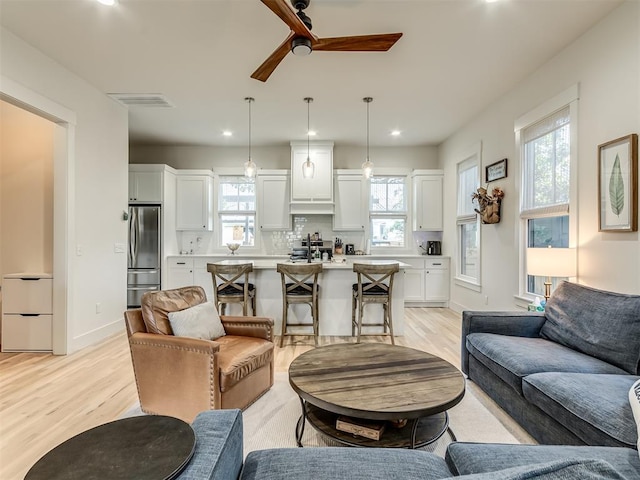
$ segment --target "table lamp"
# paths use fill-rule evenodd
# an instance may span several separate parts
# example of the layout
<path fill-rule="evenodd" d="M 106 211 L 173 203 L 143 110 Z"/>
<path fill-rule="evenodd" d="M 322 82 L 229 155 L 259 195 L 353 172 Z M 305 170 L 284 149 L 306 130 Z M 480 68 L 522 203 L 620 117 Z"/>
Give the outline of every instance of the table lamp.
<path fill-rule="evenodd" d="M 527 248 L 526 256 L 527 274 L 534 276 L 546 276 L 544 300 L 547 302 L 551 294 L 551 277 L 574 277 L 576 274 L 576 253 L 575 248 L 560 248 L 544 247 L 542 248 Z"/>

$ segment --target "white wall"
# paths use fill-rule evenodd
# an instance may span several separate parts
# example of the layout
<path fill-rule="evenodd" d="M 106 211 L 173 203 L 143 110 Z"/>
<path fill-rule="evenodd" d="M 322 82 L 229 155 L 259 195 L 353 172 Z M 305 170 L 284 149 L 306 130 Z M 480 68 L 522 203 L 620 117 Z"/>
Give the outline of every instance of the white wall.
<path fill-rule="evenodd" d="M 0 275 L 19 272 L 50 273 L 53 267 L 53 151 L 54 123 L 0 100 Z"/>
<path fill-rule="evenodd" d="M 155 145 L 132 145 L 130 149 L 130 163 L 166 164 L 177 169 L 213 169 L 225 167 L 242 167 L 248 156 L 248 147 L 171 146 Z M 437 168 L 438 159 L 436 147 L 372 147 L 370 151 L 370 158 L 377 167 L 390 167 L 424 169 Z M 288 169 L 291 165 L 290 144 L 272 147 L 252 147 L 252 157 L 260 169 Z M 365 147 L 355 147 L 334 145 L 334 169 L 360 168 L 365 156 Z"/>
<path fill-rule="evenodd" d="M 578 282 L 598 288 L 627 293 L 640 293 L 640 242 L 638 233 L 598 233 L 597 164 L 598 145 L 613 139 L 640 131 L 640 2 L 631 0 L 615 10 L 580 38 L 523 81 L 519 86 L 487 108 L 484 112 L 444 142 L 439 149 L 440 167 L 445 170 L 445 212 L 444 253 L 452 256 L 452 268 L 455 269 L 456 162 L 462 160 L 461 154 L 475 143 L 482 141 L 482 177 L 485 166 L 505 157 L 509 159 L 509 177 L 495 182 L 490 186 L 502 186 L 506 194 L 503 204 L 502 221 L 495 225 L 482 225 L 481 252 L 482 292 L 476 292 L 452 283 L 450 304 L 457 309 L 513 309 L 518 287 L 518 170 L 519 158 L 515 148 L 514 120 L 575 84 L 579 84 L 578 123 L 578 152 L 572 152 L 572 161 L 578 161 Z"/>
<path fill-rule="evenodd" d="M 128 118 L 126 109 L 83 80 L 3 28 L 0 32 L 0 70 L 3 76 L 35 95 L 48 99 L 74 113 L 77 120 L 71 140 L 69 166 L 68 206 L 56 205 L 55 209 L 66 208 L 65 212 L 54 212 L 54 219 L 61 213 L 69 228 L 62 236 L 67 238 L 68 250 L 59 258 L 54 258 L 54 276 L 56 273 L 56 261 L 61 262 L 68 267 L 67 298 L 67 348 L 70 352 L 101 339 L 123 328 L 123 312 L 126 308 L 126 255 L 114 253 L 114 243 L 127 243 L 126 223 L 122 219 L 122 212 L 127 208 L 128 148 Z M 100 303 L 101 313 L 96 313 L 96 303 Z M 80 246 L 81 256 L 76 255 L 76 246 Z M 5 92 L 1 84 L 0 92 Z"/>

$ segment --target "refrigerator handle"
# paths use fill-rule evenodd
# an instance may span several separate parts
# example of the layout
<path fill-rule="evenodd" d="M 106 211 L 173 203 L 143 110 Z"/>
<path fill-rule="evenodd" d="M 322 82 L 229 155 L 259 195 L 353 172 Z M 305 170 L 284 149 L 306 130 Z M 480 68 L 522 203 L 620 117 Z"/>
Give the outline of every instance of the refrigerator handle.
<path fill-rule="evenodd" d="M 130 240 L 129 245 L 129 249 L 130 265 L 135 265 L 136 255 L 137 257 L 138 229 L 138 218 L 136 208 L 130 210 L 131 212 L 129 226 L 129 234 Z"/>

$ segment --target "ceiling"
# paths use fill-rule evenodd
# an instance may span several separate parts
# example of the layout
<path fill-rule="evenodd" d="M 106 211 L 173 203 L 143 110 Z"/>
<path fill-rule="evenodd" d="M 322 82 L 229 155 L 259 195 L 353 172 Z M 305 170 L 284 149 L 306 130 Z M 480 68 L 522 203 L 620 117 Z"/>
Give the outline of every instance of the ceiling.
<path fill-rule="evenodd" d="M 245 97 L 252 96 L 252 145 L 280 145 L 306 139 L 307 106 L 302 98 L 310 96 L 310 124 L 320 138 L 346 145 L 363 145 L 366 141 L 366 104 L 361 100 L 366 96 L 374 97 L 370 107 L 370 142 L 372 146 L 419 146 L 437 145 L 596 23 L 622 2 L 615 0 L 503 0 L 492 3 L 481 0 L 312 0 L 305 13 L 312 18 L 314 34 L 323 37 L 401 32 L 405 35 L 387 52 L 314 52 L 308 57 L 287 56 L 265 84 L 249 76 L 288 35 L 290 29 L 259 0 L 121 0 L 111 8 L 91 0 L 0 0 L 0 24 L 105 93 L 162 93 L 174 108 L 130 108 L 129 125 L 131 143 L 155 144 L 235 146 L 248 145 L 249 112 Z M 394 128 L 402 132 L 396 138 L 389 134 Z M 223 130 L 233 131 L 233 137 L 223 137 Z"/>

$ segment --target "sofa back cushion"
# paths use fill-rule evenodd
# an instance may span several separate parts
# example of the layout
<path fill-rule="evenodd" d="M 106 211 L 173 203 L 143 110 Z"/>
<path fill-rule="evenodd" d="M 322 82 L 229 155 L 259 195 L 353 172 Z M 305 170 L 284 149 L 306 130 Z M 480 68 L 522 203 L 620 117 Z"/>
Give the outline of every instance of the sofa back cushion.
<path fill-rule="evenodd" d="M 541 336 L 617 366 L 634 375 L 640 371 L 640 296 L 622 294 L 600 290 L 568 282 L 562 282 L 553 293 L 545 308 L 546 321 L 541 330 Z"/>
<path fill-rule="evenodd" d="M 198 286 L 190 286 L 172 290 L 168 290 L 148 292 L 143 295 L 141 299 L 141 306 L 143 318 L 147 332 L 160 334 L 173 335 L 173 331 L 168 318 L 168 313 L 184 310 L 202 303 L 206 301 L 206 295 L 203 288 Z"/>

